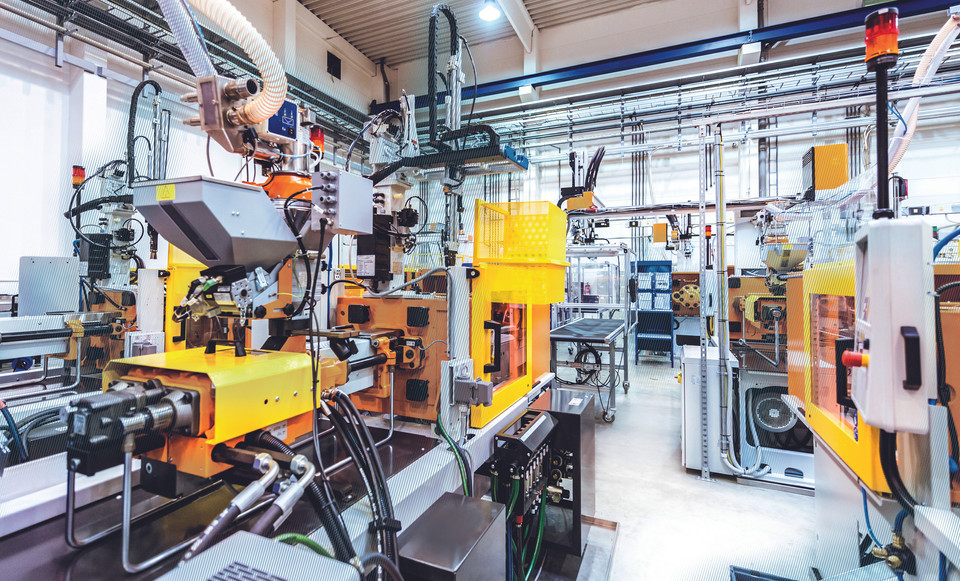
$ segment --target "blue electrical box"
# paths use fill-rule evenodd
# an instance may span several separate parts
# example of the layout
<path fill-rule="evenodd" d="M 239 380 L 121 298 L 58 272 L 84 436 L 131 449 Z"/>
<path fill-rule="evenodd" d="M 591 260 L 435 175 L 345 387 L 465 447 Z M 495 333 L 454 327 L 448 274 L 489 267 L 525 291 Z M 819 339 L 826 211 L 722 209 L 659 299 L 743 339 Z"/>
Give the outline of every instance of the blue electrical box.
<path fill-rule="evenodd" d="M 299 113 L 299 109 L 297 105 L 290 101 L 285 101 L 278 111 L 266 122 L 266 131 L 260 130 L 260 138 L 277 143 L 288 143 L 296 140 Z"/>

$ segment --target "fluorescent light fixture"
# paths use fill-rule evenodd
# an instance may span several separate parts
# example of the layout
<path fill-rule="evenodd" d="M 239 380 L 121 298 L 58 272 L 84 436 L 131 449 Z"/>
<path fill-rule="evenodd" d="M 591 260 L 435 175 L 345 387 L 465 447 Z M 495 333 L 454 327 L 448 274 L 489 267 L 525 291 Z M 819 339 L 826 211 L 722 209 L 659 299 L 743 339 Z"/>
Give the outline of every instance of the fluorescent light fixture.
<path fill-rule="evenodd" d="M 501 16 L 501 12 L 495 0 L 485 0 L 482 8 L 479 13 L 479 17 L 483 20 L 489 22 L 495 21 Z"/>

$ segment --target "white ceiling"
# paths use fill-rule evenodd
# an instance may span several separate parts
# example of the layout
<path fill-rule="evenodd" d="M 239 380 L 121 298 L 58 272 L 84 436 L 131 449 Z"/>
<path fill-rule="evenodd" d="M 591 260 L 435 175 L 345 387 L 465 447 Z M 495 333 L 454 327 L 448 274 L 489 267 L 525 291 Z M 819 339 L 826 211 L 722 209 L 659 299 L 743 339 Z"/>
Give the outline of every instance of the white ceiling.
<path fill-rule="evenodd" d="M 298 0 L 325 23 L 374 62 L 384 59 L 389 66 L 427 57 L 428 21 L 432 7 L 440 0 Z M 525 4 L 535 25 L 542 29 L 643 4 L 663 0 L 517 0 Z M 484 22 L 477 16 L 483 0 L 446 0 L 457 16 L 459 31 L 472 46 L 514 36 L 515 32 L 505 16 L 493 22 Z M 441 42 L 445 44 L 447 36 L 446 19 L 440 17 Z"/>
<path fill-rule="evenodd" d="M 543 29 L 568 23 L 598 15 L 614 12 L 647 3 L 657 2 L 663 0 L 520 0 L 525 4 L 534 23 L 538 28 Z"/>

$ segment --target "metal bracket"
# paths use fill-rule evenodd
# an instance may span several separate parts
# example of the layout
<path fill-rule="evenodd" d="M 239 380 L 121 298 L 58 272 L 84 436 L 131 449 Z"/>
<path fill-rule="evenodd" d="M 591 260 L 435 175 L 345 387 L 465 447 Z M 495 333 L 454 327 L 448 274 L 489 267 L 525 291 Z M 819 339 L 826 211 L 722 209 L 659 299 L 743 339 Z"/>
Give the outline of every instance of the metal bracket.
<path fill-rule="evenodd" d="M 486 407 L 492 406 L 493 394 L 493 383 L 489 381 L 485 381 L 479 378 L 473 379 L 458 378 L 454 380 L 454 401 L 459 404 L 482 405 Z"/>

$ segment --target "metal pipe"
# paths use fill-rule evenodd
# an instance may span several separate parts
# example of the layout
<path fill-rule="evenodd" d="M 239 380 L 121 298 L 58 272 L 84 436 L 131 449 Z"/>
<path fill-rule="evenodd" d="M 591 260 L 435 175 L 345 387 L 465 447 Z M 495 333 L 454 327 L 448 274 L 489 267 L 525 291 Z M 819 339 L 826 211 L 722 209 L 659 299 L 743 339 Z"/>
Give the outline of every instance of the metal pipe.
<path fill-rule="evenodd" d="M 876 70 L 876 108 L 877 172 L 877 200 L 874 218 L 893 218 L 894 216 L 890 201 L 889 190 L 889 159 L 887 152 L 889 145 L 888 133 L 889 129 L 888 114 L 888 67 L 886 63 L 877 63 Z"/>
<path fill-rule="evenodd" d="M 714 137 L 716 205 L 715 203 L 716 231 L 716 257 L 715 264 L 717 284 L 717 322 L 720 383 L 721 393 L 728 394 L 730 379 L 727 368 L 728 356 L 729 320 L 727 298 L 727 272 L 725 226 L 725 214 L 726 210 L 724 186 L 722 133 L 718 125 Z M 727 407 L 731 404 L 725 395 L 721 400 L 721 453 L 725 453 L 729 448 L 729 427 L 727 419 Z M 707 242 L 701 239 L 701 244 Z"/>
<path fill-rule="evenodd" d="M 68 327 L 60 329 L 51 329 L 31 331 L 20 331 L 4 333 L 0 336 L 0 343 L 8 343 L 30 341 L 36 341 L 71 337 L 74 332 L 73 328 Z M 84 336 L 99 336 L 111 333 L 113 329 L 112 325 L 99 323 L 97 324 L 83 325 L 83 330 Z"/>
<path fill-rule="evenodd" d="M 379 353 L 368 357 L 347 361 L 348 373 L 373 367 L 387 362 L 387 355 L 384 353 Z"/>

